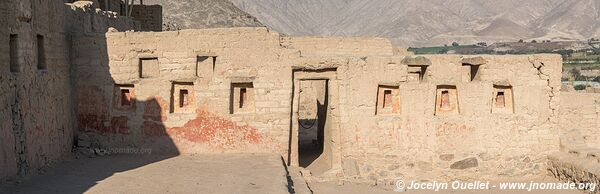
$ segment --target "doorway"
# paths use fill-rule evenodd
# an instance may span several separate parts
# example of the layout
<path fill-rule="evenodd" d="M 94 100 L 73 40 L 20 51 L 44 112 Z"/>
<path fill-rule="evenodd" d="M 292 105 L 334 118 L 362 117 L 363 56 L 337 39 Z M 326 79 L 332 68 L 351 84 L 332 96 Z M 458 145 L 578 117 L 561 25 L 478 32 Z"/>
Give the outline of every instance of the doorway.
<path fill-rule="evenodd" d="M 299 166 L 306 168 L 310 166 L 323 154 L 324 134 L 326 120 L 328 99 L 328 92 L 327 90 L 328 80 L 301 80 L 299 86 L 298 115 L 298 142 Z"/>
<path fill-rule="evenodd" d="M 290 136 L 288 160 L 290 165 L 302 167 L 309 170 L 314 175 L 320 175 L 327 171 L 336 167 L 341 167 L 340 140 L 340 136 L 338 120 L 339 118 L 337 103 L 338 103 L 338 82 L 336 78 L 336 68 L 330 69 L 306 70 L 295 70 L 293 76 L 293 93 Z"/>

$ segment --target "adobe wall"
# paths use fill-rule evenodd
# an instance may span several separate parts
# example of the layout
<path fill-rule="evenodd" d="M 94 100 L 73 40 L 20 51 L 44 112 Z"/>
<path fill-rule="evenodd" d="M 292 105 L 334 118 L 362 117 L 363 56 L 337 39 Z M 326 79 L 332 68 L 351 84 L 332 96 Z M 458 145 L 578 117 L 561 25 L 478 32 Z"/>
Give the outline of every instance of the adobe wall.
<path fill-rule="evenodd" d="M 163 11 L 161 5 L 133 5 L 131 12 L 131 17 L 140 22 L 142 31 L 162 31 L 163 25 Z"/>
<path fill-rule="evenodd" d="M 0 60 L 2 64 L 0 71 L 0 134 L 0 180 L 31 174 L 45 167 L 55 163 L 65 156 L 69 155 L 73 144 L 73 137 L 75 124 L 70 72 L 70 53 L 69 34 L 86 29 L 98 32 L 106 32 L 107 25 L 120 26 L 112 19 L 106 19 L 105 12 L 85 11 L 77 6 L 65 5 L 63 0 L 42 1 L 20 0 L 2 0 L 0 4 L 0 25 L 6 27 L 0 29 Z M 16 65 L 11 65 L 11 52 L 13 57 Z M 43 48 L 39 53 L 38 39 Z M 43 65 L 38 68 L 39 61 L 43 61 Z M 88 24 L 94 22 L 103 22 L 100 24 Z"/>
<path fill-rule="evenodd" d="M 393 55 L 393 48 L 390 40 L 383 38 L 357 37 L 281 37 L 281 45 L 286 48 L 300 50 L 302 56 L 310 57 L 313 56 L 356 56 Z"/>
<path fill-rule="evenodd" d="M 560 97 L 561 99 L 560 104 L 559 115 L 560 121 L 559 125 L 560 131 L 560 150 L 549 155 L 549 171 L 555 178 L 564 182 L 582 182 L 599 183 L 598 174 L 598 168 L 600 164 L 600 134 L 598 129 L 600 128 L 600 93 L 574 92 L 561 92 Z M 598 193 L 597 189 L 588 193 Z"/>
<path fill-rule="evenodd" d="M 479 70 L 481 74 L 475 81 L 469 81 L 468 77 L 461 61 L 467 58 L 477 58 L 477 56 L 439 55 L 424 56 L 432 61 L 422 82 L 407 81 L 406 67 L 401 60 L 379 60 L 369 57 L 366 61 L 368 68 L 349 68 L 346 77 L 347 87 L 341 94 L 340 102 L 348 102 L 341 105 L 342 119 L 342 165 L 346 176 L 351 181 L 353 177 L 375 181 L 379 184 L 393 184 L 397 177 L 403 177 L 407 180 L 474 179 L 493 179 L 538 176 L 544 174 L 546 154 L 552 151 L 558 150 L 558 131 L 557 125 L 558 94 L 560 86 L 561 56 L 547 55 L 517 56 L 481 56 L 486 62 Z M 399 98 L 400 104 L 398 113 L 390 115 L 374 115 L 377 88 L 377 84 L 394 85 L 399 85 Z M 449 85 L 456 86 L 459 111 L 436 115 L 436 88 L 441 85 Z M 514 112 L 496 112 L 494 110 L 494 84 L 512 86 Z"/>
<path fill-rule="evenodd" d="M 114 12 L 122 15 L 121 11 L 122 12 L 124 8 L 124 4 L 122 0 L 96 0 L 98 4 L 98 6 L 97 7 L 102 9 L 102 10 Z"/>
<path fill-rule="evenodd" d="M 190 30 L 157 33 L 151 32 L 129 32 L 109 33 L 105 35 L 74 37 L 74 65 L 77 79 L 76 88 L 77 92 L 79 129 L 88 132 L 107 147 L 136 147 L 153 148 L 153 153 L 176 151 L 182 153 L 266 152 L 286 153 L 289 125 L 289 111 L 291 80 L 290 75 L 282 72 L 291 71 L 290 65 L 286 62 L 292 52 L 279 48 L 279 34 L 269 32 L 264 28 L 241 28 L 232 30 L 224 29 Z M 246 83 L 253 82 L 254 98 L 254 109 L 252 113 L 231 114 L 230 102 L 232 83 Z M 174 107 L 177 103 L 172 99 L 174 84 L 192 84 L 193 108 L 184 112 L 175 112 Z M 135 107 L 127 110 L 116 110 L 114 97 L 115 85 L 133 85 L 132 91 L 135 95 Z M 143 73 L 154 77 L 140 78 L 140 59 L 157 59 L 160 68 Z M 196 72 L 197 56 L 207 56 L 206 62 Z M 108 51 L 99 55 L 89 54 L 96 50 Z M 80 44 L 92 41 L 96 44 Z M 212 56 L 216 57 L 214 65 Z"/>
<path fill-rule="evenodd" d="M 600 148 L 600 124 L 600 93 L 594 93 L 562 92 L 560 96 L 561 97 L 560 108 L 560 114 L 561 144 L 563 148 L 571 148 L 580 146 L 596 148 Z"/>
<path fill-rule="evenodd" d="M 72 34 L 97 33 L 103 33 L 109 31 L 109 28 L 113 28 L 118 31 L 135 30 L 139 30 L 141 26 L 139 22 L 124 17 L 115 12 L 98 10 L 96 5 L 92 4 L 88 1 L 80 1 L 72 4 L 65 4 L 66 9 L 63 9 L 65 13 L 65 16 L 68 20 L 63 21 L 65 30 Z"/>
<path fill-rule="evenodd" d="M 487 56 L 432 55 L 419 57 L 394 55 L 389 41 L 376 38 L 369 39 L 317 38 L 308 43 L 279 35 L 264 28 L 233 28 L 229 29 L 188 30 L 169 32 L 124 32 L 74 37 L 74 68 L 76 83 L 78 128 L 106 147 L 128 147 L 151 148 L 156 152 L 207 153 L 276 152 L 287 158 L 293 129 L 291 124 L 295 71 L 305 71 L 307 76 L 328 70 L 332 91 L 330 112 L 334 117 L 336 131 L 331 131 L 332 161 L 333 169 L 323 177 L 353 181 L 375 181 L 381 184 L 391 184 L 400 176 L 421 180 L 460 179 L 542 176 L 547 153 L 559 149 L 558 114 L 560 77 L 562 62 L 559 55 Z M 392 89 L 389 109 L 378 110 L 379 99 Z M 427 66 L 420 79 L 418 73 L 422 66 Z M 473 64 L 479 67 L 477 73 L 471 74 Z M 92 51 L 107 51 L 96 56 Z M 247 103 L 239 106 L 239 97 Z"/>

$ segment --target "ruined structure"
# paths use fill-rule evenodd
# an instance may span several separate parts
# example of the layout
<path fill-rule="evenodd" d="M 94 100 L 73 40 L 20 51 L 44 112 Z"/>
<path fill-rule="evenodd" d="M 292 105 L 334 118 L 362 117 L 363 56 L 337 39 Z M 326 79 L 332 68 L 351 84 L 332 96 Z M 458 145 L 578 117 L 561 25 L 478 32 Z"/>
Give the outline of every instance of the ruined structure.
<path fill-rule="evenodd" d="M 75 107 L 72 87 L 71 64 L 71 36 L 87 33 L 104 33 L 110 27 L 120 30 L 138 29 L 137 22 L 119 17 L 117 13 L 98 10 L 88 2 L 76 2 L 72 4 L 67 4 L 63 1 L 0 0 L 1 25 L 0 34 L 0 59 L 2 63 L 0 70 L 0 153 L 0 179 L 4 179 L 18 175 L 22 176 L 34 173 L 39 169 L 54 164 L 70 154 L 76 132 Z"/>
<path fill-rule="evenodd" d="M 121 32 L 73 37 L 74 91 L 77 95 L 77 128 L 109 147 L 148 147 L 165 152 L 206 153 L 277 152 L 291 165 L 300 165 L 298 160 L 311 160 L 305 165 L 317 178 L 365 181 L 370 179 L 386 183 L 400 176 L 425 179 L 438 177 L 451 178 L 481 177 L 491 179 L 501 176 L 511 177 L 536 176 L 543 174 L 547 153 L 559 150 L 558 116 L 561 58 L 553 55 L 511 56 L 459 56 L 455 55 L 407 56 L 394 55 L 389 40 L 376 38 L 331 38 L 283 37 L 264 28 L 236 28 L 228 29 L 187 30 L 172 32 Z M 319 149 L 313 159 L 302 158 L 298 144 L 303 141 L 312 142 Z M 311 127 L 319 133 L 306 140 L 300 139 L 301 130 Z M 319 88 L 315 95 L 308 95 L 308 88 Z M 107 53 L 89 55 L 98 49 Z"/>
<path fill-rule="evenodd" d="M 4 178 L 33 171 L 68 155 L 76 137 L 84 134 L 103 147 L 151 148 L 154 153 L 279 153 L 288 165 L 305 167 L 311 171 L 315 180 L 338 180 L 392 184 L 400 177 L 418 180 L 485 179 L 489 180 L 535 178 L 547 174 L 548 155 L 570 144 L 560 139 L 576 133 L 571 132 L 570 116 L 585 114 L 597 117 L 599 110 L 571 110 L 563 115 L 560 88 L 562 60 L 559 55 L 479 56 L 441 55 L 409 56 L 395 54 L 389 40 L 380 38 L 348 38 L 286 37 L 265 28 L 243 28 L 188 30 L 165 32 L 105 32 L 108 26 L 98 26 L 99 19 L 109 26 L 123 26 L 120 31 L 137 28 L 134 24 L 114 18 L 96 16 L 99 12 L 89 13 L 87 8 L 63 11 L 62 3 L 55 3 L 43 12 L 28 12 L 29 1 L 2 1 L 3 14 L 10 7 L 22 7 L 18 13 L 10 12 L 9 28 L 1 30 L 1 59 L 6 62 L 2 69 L 2 109 L 1 138 L 0 177 Z M 587 146 L 597 146 L 597 121 L 594 126 L 585 125 Z M 37 22 L 32 14 L 49 12 L 55 14 L 72 14 L 59 17 L 68 19 Z M 587 96 L 568 94 L 583 98 L 581 103 L 592 103 Z"/>

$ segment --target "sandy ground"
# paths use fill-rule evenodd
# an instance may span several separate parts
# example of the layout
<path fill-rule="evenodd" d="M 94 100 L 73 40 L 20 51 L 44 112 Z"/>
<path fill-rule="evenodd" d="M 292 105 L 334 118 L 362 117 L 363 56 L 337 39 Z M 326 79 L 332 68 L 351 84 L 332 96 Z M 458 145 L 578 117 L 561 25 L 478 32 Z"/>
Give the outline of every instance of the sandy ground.
<path fill-rule="evenodd" d="M 135 156 L 112 156 L 90 159 L 78 159 L 66 162 L 49 171 L 43 175 L 33 177 L 20 183 L 3 183 L 0 187 L 0 193 L 54 193 L 59 194 L 68 193 L 124 193 L 225 193 L 229 194 L 244 193 L 257 193 L 272 194 L 288 193 L 286 172 L 280 156 L 276 155 L 260 155 L 242 154 L 226 155 L 205 155 L 166 157 L 161 157 L 145 155 Z"/>
<path fill-rule="evenodd" d="M 290 194 L 286 169 L 280 156 L 273 154 L 220 154 L 218 155 L 191 155 L 169 156 L 143 155 L 127 155 L 80 159 L 71 160 L 63 163 L 41 175 L 34 176 L 20 182 L 7 182 L 0 184 L 0 193 L 47 193 L 51 194 L 90 193 L 94 194 L 115 193 L 187 193 L 228 194 Z M 293 182 L 293 189 L 298 194 L 310 193 L 310 189 L 315 194 L 391 194 L 404 193 L 411 194 L 434 193 L 447 194 L 462 193 L 473 194 L 477 193 L 496 194 L 506 193 L 517 194 L 542 194 L 546 193 L 569 194 L 582 194 L 583 192 L 572 190 L 567 191 L 563 190 L 509 191 L 496 189 L 475 191 L 471 190 L 444 190 L 440 191 L 422 190 L 410 190 L 403 192 L 396 192 L 391 188 L 372 187 L 368 185 L 352 184 L 337 185 L 336 183 L 321 183 L 313 182 L 306 186 L 300 174 L 291 169 L 290 178 Z M 541 180 L 537 182 L 552 182 L 556 180 Z"/>

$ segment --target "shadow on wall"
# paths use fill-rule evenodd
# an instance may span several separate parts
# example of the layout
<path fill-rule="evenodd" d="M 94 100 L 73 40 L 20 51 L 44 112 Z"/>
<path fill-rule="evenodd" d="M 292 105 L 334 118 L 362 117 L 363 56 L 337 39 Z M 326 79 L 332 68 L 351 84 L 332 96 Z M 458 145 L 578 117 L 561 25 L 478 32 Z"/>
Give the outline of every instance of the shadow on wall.
<path fill-rule="evenodd" d="M 163 7 L 160 5 L 133 5 L 131 9 L 131 16 L 135 20 L 139 21 L 141 24 L 141 31 L 154 31 L 158 32 L 163 30 Z"/>
<path fill-rule="evenodd" d="M 72 53 L 74 71 L 73 75 L 75 92 L 77 103 L 76 107 L 78 130 L 76 134 L 80 137 L 89 136 L 91 147 L 99 146 L 111 154 L 117 155 L 124 159 L 115 161 L 107 166 L 101 171 L 90 171 L 90 174 L 85 174 L 84 178 L 77 180 L 78 185 L 89 185 L 80 188 L 82 192 L 94 186 L 97 182 L 107 178 L 116 173 L 126 171 L 180 155 L 178 148 L 167 132 L 167 128 L 164 123 L 168 106 L 161 98 L 151 98 L 147 100 L 137 100 L 136 95 L 136 84 L 116 81 L 111 74 L 106 35 L 96 35 L 94 36 L 85 36 L 74 38 Z M 86 145 L 77 145 L 81 147 Z"/>
<path fill-rule="evenodd" d="M 326 160 L 328 152 L 326 152 L 325 141 L 325 131 L 327 120 L 328 96 L 328 84 L 326 80 L 304 80 L 300 82 L 300 89 L 298 105 L 298 157 L 299 165 L 312 171 L 318 173 L 323 172 L 324 171 L 319 169 L 327 169 L 327 165 L 322 162 Z"/>
<path fill-rule="evenodd" d="M 299 146 L 298 144 L 299 152 L 299 166 L 306 168 L 315 162 L 323 153 L 325 122 L 326 124 L 327 107 L 326 102 L 321 102 L 318 100 L 316 100 L 316 115 L 317 115 L 316 119 L 298 119 L 299 127 L 299 135 L 298 133 L 299 141 Z M 324 99 L 327 101 L 327 98 Z"/>
<path fill-rule="evenodd" d="M 76 108 L 77 125 L 74 155 L 82 159 L 66 162 L 49 171 L 53 172 L 46 175 L 35 175 L 28 181 L 14 185 L 8 184 L 0 187 L 0 193 L 34 193 L 42 191 L 46 193 L 84 193 L 101 181 L 118 173 L 134 169 L 180 155 L 179 151 L 170 137 L 163 122 L 165 117 L 161 109 L 162 105 L 157 99 L 151 99 L 147 101 L 136 100 L 134 91 L 126 88 L 131 85 L 122 85 L 113 80 L 109 70 L 109 60 L 106 40 L 105 36 L 82 36 L 72 38 L 72 84 Z M 152 146 L 139 142 L 151 142 Z M 122 96 L 112 96 L 118 93 Z M 96 37 L 105 37 L 100 40 Z"/>

